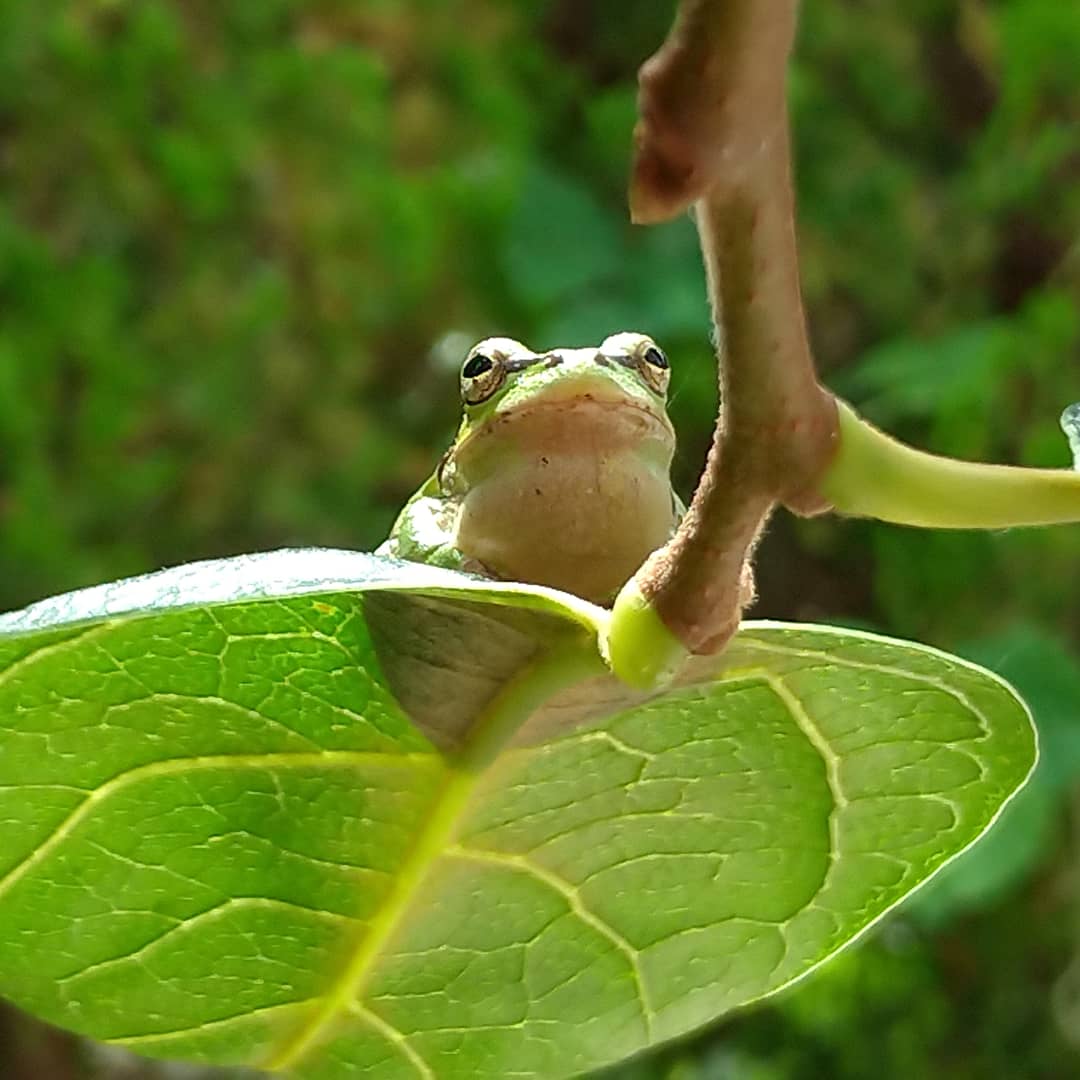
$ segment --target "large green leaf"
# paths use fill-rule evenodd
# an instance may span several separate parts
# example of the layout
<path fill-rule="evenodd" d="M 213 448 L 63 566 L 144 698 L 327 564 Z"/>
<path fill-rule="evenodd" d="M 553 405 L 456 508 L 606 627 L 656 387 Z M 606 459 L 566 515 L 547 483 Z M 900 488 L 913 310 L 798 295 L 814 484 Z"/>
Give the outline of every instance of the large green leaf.
<path fill-rule="evenodd" d="M 590 1070 L 682 1033 L 796 980 L 848 942 L 982 833 L 1032 768 L 1036 746 L 1026 710 L 1006 684 L 979 668 L 929 649 L 833 628 L 750 622 L 722 657 L 695 661 L 676 688 L 648 697 L 615 684 L 597 659 L 595 637 L 607 614 L 573 597 L 345 552 L 308 550 L 204 563 L 69 595 L 0 619 L 0 993 L 59 1025 L 156 1056 L 291 1070 L 301 1078 L 563 1076 Z"/>

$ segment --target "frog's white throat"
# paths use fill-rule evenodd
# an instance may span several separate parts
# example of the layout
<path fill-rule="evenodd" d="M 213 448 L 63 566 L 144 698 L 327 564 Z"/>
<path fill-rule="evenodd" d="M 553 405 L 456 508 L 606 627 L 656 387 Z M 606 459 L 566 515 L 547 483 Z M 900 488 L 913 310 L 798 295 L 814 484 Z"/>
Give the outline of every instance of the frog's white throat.
<path fill-rule="evenodd" d="M 667 418 L 635 403 L 583 397 L 570 401 L 536 403 L 490 419 L 457 447 L 448 482 L 461 498 L 454 546 L 499 578 L 551 585 L 603 604 L 611 598 L 651 551 L 668 540 L 677 522 L 669 475 L 675 437 Z"/>

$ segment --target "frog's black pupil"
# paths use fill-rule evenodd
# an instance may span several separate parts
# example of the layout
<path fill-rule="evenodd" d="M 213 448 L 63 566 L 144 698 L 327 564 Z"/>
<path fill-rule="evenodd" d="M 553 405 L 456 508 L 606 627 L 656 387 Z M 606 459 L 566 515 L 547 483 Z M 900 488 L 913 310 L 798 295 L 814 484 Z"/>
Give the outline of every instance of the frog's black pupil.
<path fill-rule="evenodd" d="M 645 358 L 648 363 L 657 368 L 663 370 L 667 370 L 670 365 L 667 357 L 661 350 L 655 347 L 650 347 L 645 354 Z"/>
<path fill-rule="evenodd" d="M 475 378 L 491 370 L 494 365 L 492 359 L 482 354 L 476 354 L 469 359 L 465 364 L 462 370 L 463 377 L 470 379 Z"/>

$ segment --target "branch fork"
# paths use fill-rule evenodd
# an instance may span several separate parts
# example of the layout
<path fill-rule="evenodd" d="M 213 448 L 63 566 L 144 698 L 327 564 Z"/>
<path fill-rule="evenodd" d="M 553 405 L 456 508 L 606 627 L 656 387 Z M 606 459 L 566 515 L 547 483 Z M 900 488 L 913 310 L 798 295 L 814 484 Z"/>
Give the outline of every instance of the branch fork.
<path fill-rule="evenodd" d="M 616 599 L 603 645 L 615 674 L 634 685 L 653 686 L 674 675 L 689 655 L 719 652 L 730 639 L 753 592 L 750 561 L 755 541 L 778 504 L 803 516 L 833 510 L 915 525 L 988 528 L 1080 520 L 1080 473 L 1070 470 L 1036 470 L 954 461 L 907 448 L 869 425 L 819 383 L 809 345 L 800 293 L 785 78 L 796 31 L 798 0 L 683 0 L 668 39 L 641 68 L 629 203 L 633 222 L 658 223 L 692 208 L 703 252 L 720 372 L 720 413 L 707 463 L 690 508 L 674 538 L 646 561 Z"/>

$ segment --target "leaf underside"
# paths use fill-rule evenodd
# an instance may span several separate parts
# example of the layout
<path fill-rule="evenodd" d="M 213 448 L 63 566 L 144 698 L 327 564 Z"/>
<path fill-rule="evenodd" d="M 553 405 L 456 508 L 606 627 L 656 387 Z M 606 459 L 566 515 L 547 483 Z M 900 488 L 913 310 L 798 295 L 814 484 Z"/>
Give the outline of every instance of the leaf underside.
<path fill-rule="evenodd" d="M 0 620 L 0 993 L 50 1022 L 154 1056 L 282 1069 L 302 1078 L 559 1076 L 589 1071 L 692 1029 L 794 981 L 851 940 L 981 834 L 1029 773 L 1036 753 L 1027 710 L 1004 683 L 978 668 L 930 649 L 823 627 L 747 623 L 722 658 L 696 661 L 678 688 L 646 699 L 600 675 L 563 691 L 531 718 L 485 771 L 464 767 L 474 734 L 460 712 L 481 710 L 554 628 L 583 636 L 596 609 L 546 590 L 510 589 L 349 553 L 293 552 L 197 565 L 69 597 Z M 499 635 L 491 604 L 526 603 Z"/>

